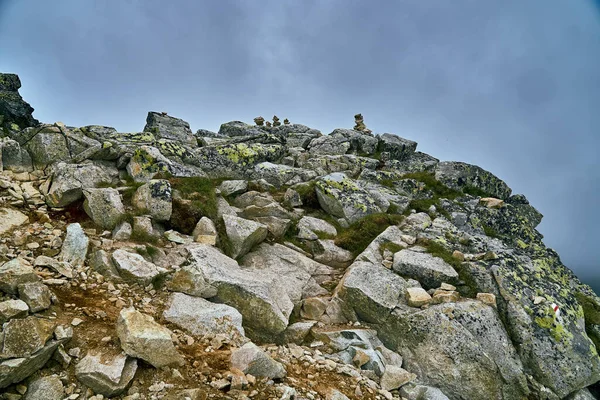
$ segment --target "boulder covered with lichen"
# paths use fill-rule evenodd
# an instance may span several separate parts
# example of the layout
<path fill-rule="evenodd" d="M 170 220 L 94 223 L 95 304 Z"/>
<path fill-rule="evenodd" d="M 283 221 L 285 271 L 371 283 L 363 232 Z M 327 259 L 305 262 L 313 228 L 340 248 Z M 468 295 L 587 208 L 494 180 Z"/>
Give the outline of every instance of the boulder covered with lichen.
<path fill-rule="evenodd" d="M 578 279 L 553 250 L 546 247 L 538 228 L 543 216 L 522 194 L 514 194 L 501 178 L 475 165 L 439 159 L 417 150 L 417 142 L 389 133 L 375 134 L 366 128 L 362 114 L 356 115 L 354 129 L 338 128 L 327 134 L 306 125 L 255 118 L 255 125 L 239 121 L 224 122 L 217 132 L 199 128 L 194 135 L 188 123 L 165 113 L 150 112 L 142 132 L 121 132 L 105 125 L 69 126 L 62 123 L 40 124 L 31 117 L 32 109 L 18 96 L 19 80 L 15 75 L 0 74 L 0 203 L 0 322 L 0 389 L 14 399 L 39 391 L 37 380 L 59 375 L 68 392 L 56 386 L 62 397 L 81 393 L 98 398 L 106 385 L 139 398 L 252 397 L 257 393 L 270 398 L 407 398 L 523 400 L 589 398 L 600 387 L 600 297 Z M 171 299 L 183 296 L 197 309 L 182 323 L 166 316 Z M 276 383 L 245 374 L 263 375 L 264 359 L 277 365 Z M 244 355 L 235 349 L 249 341 L 253 352 Z M 176 363 L 169 373 L 153 368 Z M 166 348 L 169 361 L 155 358 Z M 136 373 L 137 358 L 147 361 Z"/>

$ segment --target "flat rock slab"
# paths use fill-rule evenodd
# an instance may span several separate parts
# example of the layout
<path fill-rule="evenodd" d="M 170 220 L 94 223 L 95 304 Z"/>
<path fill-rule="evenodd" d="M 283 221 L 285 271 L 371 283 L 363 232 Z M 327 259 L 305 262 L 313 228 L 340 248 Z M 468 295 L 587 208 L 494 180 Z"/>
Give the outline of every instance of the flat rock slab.
<path fill-rule="evenodd" d="M 166 320 L 174 324 L 196 336 L 224 334 L 230 337 L 234 337 L 245 334 L 242 325 L 242 316 L 235 308 L 222 304 L 212 303 L 202 298 L 190 296 L 182 293 L 175 293 L 170 297 L 168 308 L 164 311 L 163 315 Z"/>

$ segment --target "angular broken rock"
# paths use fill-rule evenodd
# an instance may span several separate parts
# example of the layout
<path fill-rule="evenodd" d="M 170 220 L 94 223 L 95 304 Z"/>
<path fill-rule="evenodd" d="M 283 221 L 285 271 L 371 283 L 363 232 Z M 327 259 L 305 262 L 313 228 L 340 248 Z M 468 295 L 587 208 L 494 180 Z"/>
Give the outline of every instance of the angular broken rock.
<path fill-rule="evenodd" d="M 123 249 L 119 249 L 112 253 L 112 259 L 121 277 L 126 280 L 139 283 L 144 286 L 149 284 L 160 275 L 167 272 L 165 269 L 161 268 L 150 262 L 145 260 L 141 255 L 129 252 Z"/>
<path fill-rule="evenodd" d="M 174 346 L 171 337 L 171 331 L 165 327 L 155 322 L 151 316 L 143 314 L 131 307 L 121 310 L 116 326 L 118 336 L 123 350 L 130 356 L 142 359 L 157 368 L 168 366 L 180 366 L 184 364 L 184 359 L 177 351 Z"/>
<path fill-rule="evenodd" d="M 51 340 L 46 345 L 30 356 L 10 359 L 0 362 L 0 389 L 4 388 L 13 383 L 19 382 L 26 378 L 45 365 L 61 342 Z"/>
<path fill-rule="evenodd" d="M 72 223 L 67 226 L 67 233 L 58 259 L 68 263 L 74 267 L 81 266 L 84 264 L 88 250 L 89 240 L 79 223 Z"/>
<path fill-rule="evenodd" d="M 429 288 L 436 288 L 440 286 L 442 282 L 456 282 L 458 279 L 458 273 L 447 263 L 442 259 L 427 253 L 423 253 L 410 250 L 402 250 L 394 254 L 393 270 L 403 276 L 414 279 L 418 281 L 425 286 Z"/>
<path fill-rule="evenodd" d="M 421 288 L 410 287 L 406 289 L 406 296 L 408 305 L 412 307 L 420 307 L 431 302 L 432 298 L 425 290 Z"/>
<path fill-rule="evenodd" d="M 132 234 L 132 227 L 130 223 L 124 221 L 117 225 L 114 229 L 112 233 L 112 238 L 113 240 L 122 241 L 129 240 Z"/>
<path fill-rule="evenodd" d="M 109 397 L 116 396 L 123 393 L 133 378 L 137 369 L 137 360 L 122 353 L 112 356 L 103 354 L 99 352 L 95 353 L 90 352 L 77 364 L 75 372 L 77 379 L 91 389 L 96 393 Z"/>
<path fill-rule="evenodd" d="M 252 247 L 266 239 L 268 230 L 266 226 L 260 223 L 235 216 L 229 215 L 223 215 L 223 219 L 225 226 L 226 233 L 231 245 L 232 258 L 237 258 L 244 255 L 249 252 Z"/>
<path fill-rule="evenodd" d="M 222 196 L 228 196 L 243 193 L 247 190 L 248 186 L 247 181 L 243 180 L 231 180 L 227 181 L 223 181 L 219 187 Z"/>
<path fill-rule="evenodd" d="M 10 358 L 27 357 L 43 348 L 47 341 L 52 337 L 54 329 L 55 323 L 45 319 L 30 316 L 23 319 L 11 319 L 3 328 L 4 338 L 3 345 L 0 349 L 0 359 L 5 358 Z"/>
<path fill-rule="evenodd" d="M 126 211 L 122 201 L 121 195 L 115 188 L 92 188 L 90 189 L 84 189 L 83 192 L 85 198 L 84 205 L 84 209 L 87 215 L 93 220 L 95 224 L 104 229 L 114 229 L 115 227 L 123 217 Z"/>
<path fill-rule="evenodd" d="M 63 400 L 64 396 L 64 389 L 63 384 L 58 375 L 51 375 L 49 376 L 41 377 L 34 380 L 29 384 L 24 400 Z"/>
<path fill-rule="evenodd" d="M 73 274 L 72 267 L 68 263 L 59 261 L 53 258 L 41 255 L 36 258 L 34 262 L 34 266 L 39 267 L 46 267 L 51 269 L 68 278 L 73 279 Z"/>
<path fill-rule="evenodd" d="M 217 239 L 217 231 L 215 226 L 212 220 L 208 218 L 203 216 L 198 222 L 192 234 L 192 236 L 196 242 L 204 244 L 212 245 L 216 245 Z"/>
<path fill-rule="evenodd" d="M 132 200 L 133 206 L 138 210 L 145 212 L 153 219 L 157 221 L 167 221 L 171 218 L 172 210 L 172 189 L 168 180 L 158 179 L 154 180 L 151 180 L 137 189 Z"/>
<path fill-rule="evenodd" d="M 19 257 L 0 265 L 0 290 L 8 294 L 16 295 L 18 292 L 18 285 L 31 282 L 38 282 L 40 279 L 35 273 L 29 262 Z"/>
<path fill-rule="evenodd" d="M 29 219 L 26 215 L 16 210 L 11 209 L 7 208 L 0 208 L 0 235 L 5 233 L 18 226 L 25 224 Z"/>
<path fill-rule="evenodd" d="M 27 304 L 32 313 L 38 312 L 47 309 L 51 306 L 51 300 L 52 294 L 47 286 L 40 282 L 32 282 L 30 283 L 25 283 L 18 286 L 19 298 Z"/>
<path fill-rule="evenodd" d="M 236 368 L 248 374 L 258 377 L 267 377 L 273 379 L 280 379 L 286 376 L 286 370 L 284 365 L 274 360 L 253 343 L 249 342 L 231 354 L 231 364 L 232 368 Z"/>
<path fill-rule="evenodd" d="M 198 297 L 194 297 L 181 293 L 174 293 L 169 300 L 168 307 L 163 313 L 164 319 L 188 331 L 193 335 L 198 336 L 224 334 L 230 337 L 244 336 L 244 330 L 242 326 L 242 316 L 235 308 L 222 304 L 213 303 Z"/>
<path fill-rule="evenodd" d="M 389 391 L 396 389 L 415 379 L 416 375 L 407 371 L 400 367 L 392 365 L 388 365 L 383 375 L 382 375 L 380 384 L 382 389 Z"/>
<path fill-rule="evenodd" d="M 7 300 L 0 303 L 0 326 L 9 320 L 13 318 L 18 318 L 26 316 L 29 310 L 28 305 L 24 301 L 20 300 Z"/>
<path fill-rule="evenodd" d="M 495 308 L 497 307 L 496 298 L 495 294 L 489 293 L 477 293 L 476 298 L 478 300 L 479 300 L 485 304 L 486 304 Z"/>
<path fill-rule="evenodd" d="M 297 225 L 298 231 L 298 238 L 301 239 L 312 240 L 316 240 L 319 238 L 319 234 L 324 234 L 330 237 L 334 237 L 337 235 L 337 231 L 335 227 L 328 222 L 318 218 L 307 216 L 303 216 L 299 221 Z"/>

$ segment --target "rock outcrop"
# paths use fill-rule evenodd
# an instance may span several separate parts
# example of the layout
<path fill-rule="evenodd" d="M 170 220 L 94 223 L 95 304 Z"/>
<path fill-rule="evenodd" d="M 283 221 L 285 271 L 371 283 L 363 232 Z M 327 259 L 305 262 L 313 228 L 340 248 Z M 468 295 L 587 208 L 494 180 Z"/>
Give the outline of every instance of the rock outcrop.
<path fill-rule="evenodd" d="M 417 150 L 417 142 L 391 134 L 372 134 L 358 113 L 354 129 L 336 129 L 328 135 L 304 125 L 255 118 L 256 126 L 235 120 L 221 125 L 218 133 L 202 129 L 193 133 L 188 123 L 164 112 L 149 112 L 143 132 L 123 133 L 106 126 L 71 127 L 61 123 L 41 124 L 31 116 L 33 109 L 18 96 L 20 82 L 16 75 L 0 74 L 0 389 L 6 399 L 119 398 L 128 399 L 272 398 L 281 399 L 495 399 L 592 399 L 600 388 L 600 298 L 562 263 L 557 253 L 545 246 L 537 229 L 543 215 L 498 177 L 474 165 L 439 160 Z"/>

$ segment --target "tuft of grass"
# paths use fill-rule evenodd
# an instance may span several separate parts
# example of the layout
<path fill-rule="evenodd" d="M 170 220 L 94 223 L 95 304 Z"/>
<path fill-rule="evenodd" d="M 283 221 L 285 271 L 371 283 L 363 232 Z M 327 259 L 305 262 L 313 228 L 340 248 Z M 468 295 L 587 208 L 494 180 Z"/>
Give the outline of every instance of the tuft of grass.
<path fill-rule="evenodd" d="M 424 239 L 418 239 L 418 244 L 426 248 L 426 251 L 433 256 L 440 258 L 453 267 L 459 275 L 459 279 L 465 282 L 465 286 L 462 286 L 458 289 L 462 296 L 475 297 L 478 291 L 478 286 L 476 282 L 466 266 L 460 261 L 452 256 L 452 253 L 442 245 L 435 241 L 422 238 Z"/>
<path fill-rule="evenodd" d="M 395 180 L 387 178 L 386 179 L 382 179 L 378 181 L 378 183 L 386 187 L 390 188 L 394 188 L 395 184 Z"/>
<path fill-rule="evenodd" d="M 481 189 L 473 186 L 468 185 L 464 187 L 463 186 L 462 191 L 463 193 L 471 195 L 471 196 L 484 198 L 489 197 L 498 197 L 488 193 Z"/>
<path fill-rule="evenodd" d="M 315 189 L 316 185 L 316 181 L 311 181 L 305 184 L 295 186 L 294 189 L 299 194 L 303 204 L 303 208 L 315 210 L 319 210 L 321 209 Z"/>
<path fill-rule="evenodd" d="M 446 198 L 450 200 L 453 200 L 463 194 L 462 192 L 452 189 L 446 186 L 435 178 L 433 174 L 428 172 L 416 172 L 412 173 L 409 173 L 402 176 L 402 179 L 414 179 L 418 181 L 422 182 L 426 185 L 427 189 L 431 190 L 434 194 L 434 198 L 438 199 L 441 198 Z"/>
<path fill-rule="evenodd" d="M 336 245 L 349 251 L 355 256 L 359 254 L 380 234 L 388 227 L 400 223 L 404 218 L 403 216 L 391 214 L 380 213 L 367 216 L 339 232 L 335 240 Z"/>
<path fill-rule="evenodd" d="M 130 240 L 137 243 L 144 244 L 150 243 L 151 244 L 156 244 L 159 242 L 159 238 L 155 236 L 149 234 L 133 231 Z"/>
<path fill-rule="evenodd" d="M 496 230 L 488 225 L 482 224 L 482 227 L 486 236 L 494 238 L 500 238 L 500 236 Z"/>
<path fill-rule="evenodd" d="M 182 199 L 174 198 L 172 215 L 170 221 L 171 226 L 182 233 L 190 234 L 201 217 L 205 216 L 215 221 L 217 220 L 217 197 L 215 191 L 216 187 L 225 179 L 213 179 L 197 177 L 171 177 L 169 179 L 172 189 L 178 191 Z"/>
<path fill-rule="evenodd" d="M 394 254 L 404 249 L 404 247 L 392 242 L 388 242 L 380 246 L 380 251 L 382 256 L 386 249 L 387 250 Z"/>

